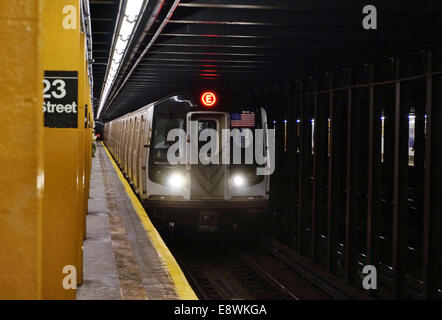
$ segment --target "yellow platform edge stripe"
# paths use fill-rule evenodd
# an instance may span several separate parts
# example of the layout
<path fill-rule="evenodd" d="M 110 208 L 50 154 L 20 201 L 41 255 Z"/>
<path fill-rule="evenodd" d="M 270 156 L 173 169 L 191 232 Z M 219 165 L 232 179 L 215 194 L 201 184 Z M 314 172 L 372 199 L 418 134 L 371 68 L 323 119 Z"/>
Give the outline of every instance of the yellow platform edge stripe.
<path fill-rule="evenodd" d="M 118 176 L 123 185 L 136 213 L 140 219 L 148 237 L 156 250 L 161 260 L 166 266 L 171 279 L 175 287 L 176 292 L 179 298 L 183 300 L 199 300 L 189 284 L 184 274 L 178 264 L 149 218 L 144 208 L 135 194 L 105 145 L 103 142 L 101 142 Z"/>

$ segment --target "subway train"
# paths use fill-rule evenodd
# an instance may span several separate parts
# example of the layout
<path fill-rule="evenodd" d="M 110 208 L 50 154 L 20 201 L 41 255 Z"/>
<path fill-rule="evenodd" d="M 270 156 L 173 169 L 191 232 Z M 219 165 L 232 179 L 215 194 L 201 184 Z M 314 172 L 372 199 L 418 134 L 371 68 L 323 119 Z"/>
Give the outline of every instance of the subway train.
<path fill-rule="evenodd" d="M 273 172 L 270 146 L 275 137 L 269 135 L 266 112 L 263 108 L 251 105 L 244 100 L 229 93 L 209 92 L 191 92 L 171 95 L 106 123 L 104 127 L 104 142 L 140 199 L 154 225 L 161 230 L 181 227 L 200 232 L 215 232 L 245 230 L 252 230 L 261 226 L 264 215 L 268 207 L 269 191 L 269 175 Z M 260 161 L 255 157 L 250 158 L 250 150 L 253 155 L 262 154 Z"/>

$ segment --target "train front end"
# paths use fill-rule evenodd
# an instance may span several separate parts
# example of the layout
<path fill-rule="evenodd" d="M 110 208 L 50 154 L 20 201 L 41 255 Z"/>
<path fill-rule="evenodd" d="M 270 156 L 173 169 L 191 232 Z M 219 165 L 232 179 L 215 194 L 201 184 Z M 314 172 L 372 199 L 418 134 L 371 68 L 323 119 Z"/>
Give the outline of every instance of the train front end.
<path fill-rule="evenodd" d="M 272 163 L 266 114 L 263 108 L 248 105 L 237 100 L 221 97 L 212 91 L 199 94 L 186 94 L 170 97 L 155 105 L 151 110 L 152 124 L 147 162 L 146 179 L 146 192 L 144 204 L 156 226 L 161 229 L 183 227 L 209 232 L 253 229 L 258 227 L 268 206 L 269 186 L 269 176 L 273 170 Z"/>

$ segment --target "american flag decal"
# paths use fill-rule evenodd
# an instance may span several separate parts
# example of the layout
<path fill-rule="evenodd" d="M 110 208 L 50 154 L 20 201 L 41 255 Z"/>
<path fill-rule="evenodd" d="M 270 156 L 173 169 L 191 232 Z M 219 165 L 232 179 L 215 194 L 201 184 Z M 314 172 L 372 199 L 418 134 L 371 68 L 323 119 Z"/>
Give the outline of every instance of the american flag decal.
<path fill-rule="evenodd" d="M 231 127 L 254 127 L 255 125 L 255 114 L 253 113 L 234 113 L 232 114 L 231 115 Z"/>

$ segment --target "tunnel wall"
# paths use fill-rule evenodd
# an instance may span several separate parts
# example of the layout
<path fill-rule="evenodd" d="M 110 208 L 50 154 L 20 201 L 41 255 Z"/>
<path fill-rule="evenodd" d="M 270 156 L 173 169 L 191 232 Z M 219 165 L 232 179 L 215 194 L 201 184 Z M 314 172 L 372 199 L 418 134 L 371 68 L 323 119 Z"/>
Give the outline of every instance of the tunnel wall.
<path fill-rule="evenodd" d="M 422 51 L 399 58 L 391 58 L 378 65 L 365 65 L 342 69 L 338 72 L 316 75 L 304 80 L 275 86 L 262 90 L 249 91 L 248 95 L 258 104 L 265 106 L 270 116 L 270 127 L 276 128 L 276 171 L 271 180 L 271 231 L 291 248 L 312 262 L 322 267 L 325 275 L 333 275 L 347 284 L 362 289 L 361 272 L 364 265 L 374 265 L 378 272 L 378 290 L 366 291 L 371 296 L 387 298 L 440 298 L 441 281 L 440 228 L 441 171 L 442 163 L 441 146 L 442 114 L 442 55 L 439 49 L 432 52 Z"/>

